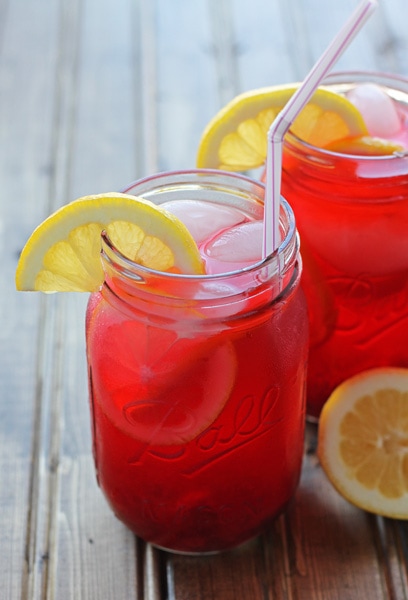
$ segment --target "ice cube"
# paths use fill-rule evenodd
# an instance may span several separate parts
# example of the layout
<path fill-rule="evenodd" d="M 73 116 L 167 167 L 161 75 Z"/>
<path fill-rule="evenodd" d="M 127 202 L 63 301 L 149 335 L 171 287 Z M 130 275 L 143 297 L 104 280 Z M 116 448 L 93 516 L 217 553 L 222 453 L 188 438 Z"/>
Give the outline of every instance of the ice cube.
<path fill-rule="evenodd" d="M 374 84 L 368 83 L 358 85 L 347 93 L 347 97 L 361 113 L 371 136 L 386 138 L 388 139 L 399 131 L 401 127 L 401 121 L 398 113 L 396 103 L 386 93 L 382 88 Z"/>
<path fill-rule="evenodd" d="M 228 263 L 238 263 L 247 264 L 258 262 L 262 257 L 262 234 L 263 226 L 262 221 L 251 221 L 239 224 L 225 231 L 211 241 L 205 248 L 205 254 L 212 259 Z"/>
<path fill-rule="evenodd" d="M 176 200 L 165 202 L 160 206 L 177 217 L 186 225 L 198 245 L 213 236 L 216 232 L 224 230 L 244 221 L 245 217 L 241 211 L 232 207 L 196 200 Z"/>

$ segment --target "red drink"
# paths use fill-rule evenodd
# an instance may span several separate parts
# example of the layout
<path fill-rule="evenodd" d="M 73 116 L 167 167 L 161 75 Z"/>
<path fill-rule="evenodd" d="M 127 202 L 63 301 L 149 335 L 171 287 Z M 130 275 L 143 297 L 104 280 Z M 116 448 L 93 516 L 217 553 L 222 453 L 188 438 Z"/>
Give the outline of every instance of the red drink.
<path fill-rule="evenodd" d="M 95 462 L 100 485 L 116 515 L 138 535 L 157 546 L 179 552 L 210 552 L 231 548 L 259 534 L 286 506 L 298 485 L 303 449 L 305 367 L 307 348 L 307 317 L 303 294 L 299 286 L 300 270 L 297 253 L 297 241 L 291 209 L 284 203 L 281 214 L 282 244 L 278 254 L 256 266 L 243 270 L 230 261 L 223 267 L 234 264 L 235 272 L 227 275 L 187 276 L 154 272 L 126 261 L 105 240 L 103 256 L 106 278 L 102 291 L 91 296 L 87 314 L 87 337 Z M 160 203 L 184 196 L 186 187 L 190 198 L 210 201 L 216 208 L 228 203 L 243 217 L 239 225 L 256 224 L 262 216 L 262 185 L 242 177 L 217 172 L 205 175 L 194 173 L 156 176 L 133 186 L 129 191 Z M 220 272 L 219 260 L 212 255 L 208 268 Z M 210 239 L 201 243 L 208 259 Z"/>
<path fill-rule="evenodd" d="M 289 135 L 285 144 L 282 186 L 282 193 L 294 209 L 300 234 L 304 268 L 302 282 L 308 300 L 311 328 L 308 382 L 308 413 L 317 418 L 324 402 L 339 383 L 357 373 L 369 368 L 383 366 L 408 367 L 408 156 L 354 156 L 334 153 L 309 146 Z M 346 83 L 339 90 L 348 90 L 350 81 L 373 81 L 392 88 L 391 95 L 401 103 L 399 107 L 400 130 L 387 137 L 408 144 L 408 82 L 398 78 L 381 76 L 344 74 L 337 76 L 336 83 Z"/>

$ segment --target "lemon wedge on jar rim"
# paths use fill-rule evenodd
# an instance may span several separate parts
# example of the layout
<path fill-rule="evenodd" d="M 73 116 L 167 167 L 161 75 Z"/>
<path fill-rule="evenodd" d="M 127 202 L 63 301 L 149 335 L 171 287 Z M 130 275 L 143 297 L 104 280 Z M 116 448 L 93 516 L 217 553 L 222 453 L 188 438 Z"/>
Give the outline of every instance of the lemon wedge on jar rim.
<path fill-rule="evenodd" d="M 213 168 L 234 171 L 242 171 L 257 168 L 265 164 L 267 152 L 267 133 L 273 121 L 297 89 L 299 85 L 289 84 L 257 89 L 246 92 L 235 97 L 213 117 L 204 130 L 200 140 L 197 155 L 197 167 L 202 168 Z M 360 112 L 347 98 L 325 87 L 320 87 L 315 92 L 311 99 L 294 121 L 291 127 L 291 132 L 304 141 L 317 147 L 336 150 L 345 153 L 352 153 L 356 148 L 360 154 L 391 154 L 395 151 L 402 150 L 400 146 L 386 140 L 373 142 Z M 352 150 L 347 149 L 351 140 L 355 140 Z"/>
<path fill-rule="evenodd" d="M 98 290 L 103 281 L 103 271 L 100 259 L 101 233 L 105 229 L 114 246 L 125 256 L 136 263 L 155 270 L 194 274 L 203 274 L 204 268 L 196 243 L 187 229 L 179 219 L 149 201 L 123 193 L 107 193 L 82 197 L 60 208 L 40 224 L 30 236 L 20 255 L 16 271 L 16 286 L 18 290 L 51 292 L 64 291 L 77 291 L 90 292 Z"/>

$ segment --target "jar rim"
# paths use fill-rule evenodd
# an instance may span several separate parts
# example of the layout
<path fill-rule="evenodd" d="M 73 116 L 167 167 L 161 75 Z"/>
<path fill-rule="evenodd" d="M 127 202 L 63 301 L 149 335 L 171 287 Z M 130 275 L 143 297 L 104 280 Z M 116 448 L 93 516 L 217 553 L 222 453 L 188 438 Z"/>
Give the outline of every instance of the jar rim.
<path fill-rule="evenodd" d="M 137 273 L 154 276 L 173 281 L 218 281 L 222 279 L 228 279 L 260 271 L 267 268 L 273 272 L 283 272 L 290 260 L 296 253 L 299 245 L 294 213 L 291 207 L 285 199 L 281 196 L 280 215 L 280 224 L 284 218 L 287 224 L 284 237 L 278 247 L 270 254 L 261 260 L 242 268 L 215 274 L 191 274 L 160 271 L 141 265 L 128 258 L 120 252 L 111 241 L 106 231 L 102 231 L 102 256 L 117 267 L 131 278 L 139 279 Z M 164 171 L 145 177 L 130 184 L 123 189 L 123 193 L 130 193 L 135 186 L 139 189 L 152 189 L 151 184 L 160 181 L 164 185 L 171 179 L 175 178 L 187 181 L 199 175 L 203 177 L 202 183 L 216 180 L 222 182 L 223 186 L 228 187 L 228 182 L 244 183 L 249 188 L 259 189 L 258 201 L 264 194 L 265 186 L 263 182 L 252 179 L 247 176 L 232 172 L 213 169 L 186 169 L 174 171 Z M 143 192 L 136 195 L 143 197 Z M 276 265 L 276 269 L 272 268 Z"/>

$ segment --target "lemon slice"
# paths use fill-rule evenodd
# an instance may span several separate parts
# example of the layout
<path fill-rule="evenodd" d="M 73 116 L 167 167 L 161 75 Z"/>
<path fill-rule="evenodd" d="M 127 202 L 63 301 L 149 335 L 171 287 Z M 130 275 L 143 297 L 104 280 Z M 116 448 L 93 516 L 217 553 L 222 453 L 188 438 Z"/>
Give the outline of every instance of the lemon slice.
<path fill-rule="evenodd" d="M 92 392 L 95 404 L 100 404 L 109 420 L 121 431 L 149 446 L 175 445 L 184 444 L 196 437 L 214 422 L 229 398 L 236 378 L 237 361 L 234 346 L 220 335 L 211 336 L 204 332 L 193 337 L 180 335 L 183 328 L 178 332 L 137 321 L 122 321 L 113 323 L 103 318 L 90 325 L 88 332 L 88 344 L 92 365 Z M 100 345 L 100 339 L 108 339 L 110 344 Z M 116 315 L 117 319 L 123 319 L 123 315 Z"/>
<path fill-rule="evenodd" d="M 342 383 L 332 394 L 324 406 L 319 422 L 318 455 L 322 466 L 329 479 L 341 494 L 353 504 L 373 513 L 393 518 L 408 519 L 408 369 L 388 368 L 380 368 L 364 372 Z"/>
<path fill-rule="evenodd" d="M 100 237 L 102 230 L 106 230 L 111 241 L 122 254 L 137 263 L 155 270 L 198 274 L 203 273 L 203 264 L 196 244 L 188 230 L 177 218 L 148 201 L 118 192 L 83 197 L 62 207 L 40 224 L 31 235 L 21 253 L 16 272 L 16 286 L 18 290 L 53 292 L 60 291 L 83 291 L 90 292 L 99 289 L 103 281 L 103 271 L 99 255 L 101 247 Z"/>
<path fill-rule="evenodd" d="M 327 145 L 325 149 L 346 154 L 374 156 L 391 155 L 394 153 L 404 152 L 404 147 L 396 142 L 382 138 L 369 136 L 360 136 L 338 140 Z"/>
<path fill-rule="evenodd" d="M 256 168 L 264 164 L 267 151 L 267 133 L 271 124 L 298 87 L 297 85 L 284 85 L 249 91 L 238 96 L 217 113 L 206 127 L 200 140 L 197 158 L 197 166 L 201 168 L 213 168 L 238 171 Z M 323 147 L 330 143 L 343 138 L 366 135 L 367 129 L 360 112 L 344 97 L 326 88 L 319 88 L 293 123 L 291 131 L 301 139 L 316 146 Z"/>

